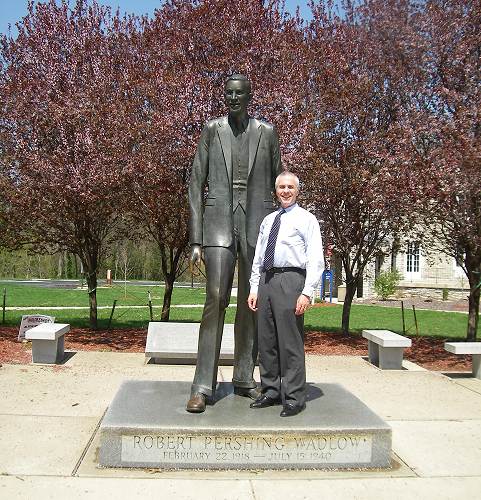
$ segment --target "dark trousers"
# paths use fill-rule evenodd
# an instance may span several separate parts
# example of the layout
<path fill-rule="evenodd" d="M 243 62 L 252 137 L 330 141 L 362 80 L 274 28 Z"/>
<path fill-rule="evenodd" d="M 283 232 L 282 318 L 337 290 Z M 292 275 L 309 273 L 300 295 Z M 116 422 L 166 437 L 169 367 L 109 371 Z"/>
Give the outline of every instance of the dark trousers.
<path fill-rule="evenodd" d="M 258 323 L 259 363 L 262 393 L 272 398 L 281 398 L 284 404 L 304 405 L 306 398 L 306 382 L 303 323 L 303 315 L 295 316 L 296 302 L 303 289 L 305 279 L 304 275 L 295 271 L 287 271 L 280 273 L 262 273 L 259 285 L 258 296 Z"/>
<path fill-rule="evenodd" d="M 233 382 L 234 386 L 245 388 L 255 388 L 256 384 L 253 378 L 253 373 L 258 353 L 255 316 L 248 307 L 247 302 L 249 291 L 249 281 L 255 249 L 248 245 L 246 236 L 245 211 L 239 206 L 234 213 L 234 245 L 228 248 L 220 247 L 207 247 L 203 248 L 206 273 L 206 298 L 199 332 L 198 355 L 195 374 L 191 393 L 199 392 L 209 396 L 213 395 L 217 382 L 218 363 L 224 324 L 225 310 L 229 303 L 236 261 L 238 257 L 238 284 L 237 307 L 234 329 L 234 363 Z"/>

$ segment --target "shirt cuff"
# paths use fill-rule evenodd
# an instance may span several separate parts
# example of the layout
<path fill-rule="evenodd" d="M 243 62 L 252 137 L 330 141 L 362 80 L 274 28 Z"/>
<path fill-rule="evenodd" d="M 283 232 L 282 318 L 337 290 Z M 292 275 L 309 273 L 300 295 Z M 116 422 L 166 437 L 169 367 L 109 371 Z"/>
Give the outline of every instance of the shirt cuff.
<path fill-rule="evenodd" d="M 256 294 L 257 296 L 258 292 L 258 285 L 251 285 L 250 289 L 250 293 L 252 294 Z"/>
<path fill-rule="evenodd" d="M 306 287 L 302 290 L 302 294 L 307 296 L 311 298 L 312 298 L 313 293 L 314 289 L 311 287 Z"/>

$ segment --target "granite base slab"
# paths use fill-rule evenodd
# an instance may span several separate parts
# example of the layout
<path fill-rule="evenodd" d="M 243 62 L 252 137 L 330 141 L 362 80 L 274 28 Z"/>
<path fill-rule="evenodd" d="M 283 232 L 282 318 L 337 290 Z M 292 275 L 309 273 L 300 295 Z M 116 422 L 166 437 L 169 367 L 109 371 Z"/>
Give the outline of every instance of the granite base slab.
<path fill-rule="evenodd" d="M 99 461 L 103 467 L 132 467 L 174 469 L 306 469 L 390 468 L 392 434 L 390 426 L 347 390 L 337 384 L 309 384 L 307 409 L 294 417 L 284 418 L 279 417 L 281 406 L 275 406 L 262 409 L 249 409 L 250 400 L 234 394 L 232 384 L 220 382 L 214 400 L 202 414 L 190 414 L 184 409 L 190 394 L 190 382 L 126 381 L 121 386 L 101 423 Z"/>

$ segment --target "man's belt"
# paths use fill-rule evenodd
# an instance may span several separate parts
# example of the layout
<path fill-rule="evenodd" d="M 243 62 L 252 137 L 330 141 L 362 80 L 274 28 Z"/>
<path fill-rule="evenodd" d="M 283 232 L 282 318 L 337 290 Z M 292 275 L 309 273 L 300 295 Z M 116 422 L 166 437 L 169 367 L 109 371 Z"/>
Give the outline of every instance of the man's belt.
<path fill-rule="evenodd" d="M 270 269 L 265 271 L 267 275 L 268 274 L 275 274 L 287 272 L 296 272 L 305 276 L 306 274 L 306 270 L 302 268 L 296 267 L 274 267 Z"/>

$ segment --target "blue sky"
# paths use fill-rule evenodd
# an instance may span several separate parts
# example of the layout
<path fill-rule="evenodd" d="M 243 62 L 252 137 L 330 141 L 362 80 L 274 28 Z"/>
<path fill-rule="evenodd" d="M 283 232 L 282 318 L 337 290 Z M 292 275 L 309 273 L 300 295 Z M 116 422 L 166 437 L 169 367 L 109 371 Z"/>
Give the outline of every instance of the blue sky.
<path fill-rule="evenodd" d="M 6 33 L 8 30 L 8 25 L 11 24 L 13 33 L 17 33 L 14 27 L 16 22 L 26 15 L 27 11 L 27 0 L 0 0 L 0 33 Z M 121 12 L 125 11 L 131 13 L 152 15 L 154 11 L 160 4 L 162 0 L 97 0 L 102 4 L 111 6 L 113 9 L 120 8 Z M 289 11 L 294 12 L 298 4 L 301 10 L 301 15 L 305 18 L 309 18 L 310 10 L 308 6 L 308 0 L 286 0 L 286 6 Z"/>

